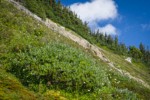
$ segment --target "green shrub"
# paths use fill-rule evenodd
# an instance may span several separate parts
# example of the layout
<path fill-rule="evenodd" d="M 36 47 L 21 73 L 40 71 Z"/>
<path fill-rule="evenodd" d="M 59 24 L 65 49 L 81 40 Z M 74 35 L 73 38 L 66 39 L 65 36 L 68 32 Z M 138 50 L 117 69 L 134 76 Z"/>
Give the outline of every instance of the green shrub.
<path fill-rule="evenodd" d="M 97 88 L 101 88 L 104 84 L 106 86 L 108 85 L 108 81 L 107 77 L 105 73 L 101 67 L 96 65 L 96 63 L 87 56 L 80 51 L 78 50 L 63 44 L 56 43 L 52 43 L 42 47 L 35 47 L 29 48 L 29 51 L 24 50 L 23 52 L 16 53 L 11 56 L 10 65 L 9 71 L 10 71 L 14 74 L 20 79 L 21 79 L 22 83 L 28 86 L 30 84 L 38 84 L 42 82 L 44 84 L 48 84 L 46 85 L 50 88 L 57 88 L 64 89 L 70 91 L 81 91 L 92 92 L 96 90 Z"/>

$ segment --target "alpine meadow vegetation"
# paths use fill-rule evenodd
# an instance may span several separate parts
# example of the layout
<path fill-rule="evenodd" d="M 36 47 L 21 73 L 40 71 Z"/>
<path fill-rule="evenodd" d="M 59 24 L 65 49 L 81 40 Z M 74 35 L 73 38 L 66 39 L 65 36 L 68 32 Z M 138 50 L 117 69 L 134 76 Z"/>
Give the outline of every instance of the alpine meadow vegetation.
<path fill-rule="evenodd" d="M 31 99 L 36 100 L 89 100 L 95 100 L 99 99 L 106 100 L 134 100 L 141 99 L 148 100 L 150 95 L 150 90 L 146 88 L 140 84 L 120 74 L 111 68 L 105 63 L 96 57 L 90 52 L 86 50 L 82 47 L 76 43 L 65 37 L 59 34 L 54 32 L 43 24 L 37 21 L 23 12 L 14 7 L 11 3 L 6 0 L 1 0 L 0 5 L 0 99 L 4 99 L 21 100 L 19 99 L 27 100 Z M 59 1 L 57 2 L 54 0 L 19 0 L 21 4 L 28 8 L 31 11 L 39 16 L 45 21 L 45 18 L 49 18 L 58 23 L 74 31 L 80 35 L 94 44 L 94 43 L 100 46 L 104 44 L 98 44 L 103 43 L 109 48 L 110 44 L 115 46 L 119 46 L 117 49 L 128 52 L 123 44 L 119 44 L 117 38 L 113 39 L 107 35 L 105 39 L 103 35 L 96 35 L 92 34 L 87 26 L 87 23 L 83 23 L 77 16 L 77 15 L 70 11 L 69 8 L 64 7 Z M 132 52 L 148 52 L 143 46 L 140 46 L 140 50 L 136 48 L 131 47 L 129 54 L 135 57 L 143 56 L 142 53 L 138 53 L 141 55 L 132 55 Z M 97 38 L 101 38 L 102 40 L 96 39 Z"/>

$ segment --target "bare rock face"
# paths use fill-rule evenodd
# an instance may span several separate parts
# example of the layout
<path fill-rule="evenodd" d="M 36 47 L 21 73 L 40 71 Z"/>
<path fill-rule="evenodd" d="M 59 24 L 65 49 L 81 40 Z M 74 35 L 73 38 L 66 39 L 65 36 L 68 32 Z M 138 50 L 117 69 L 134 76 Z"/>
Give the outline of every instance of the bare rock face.
<path fill-rule="evenodd" d="M 129 57 L 125 59 L 127 62 L 132 63 L 132 59 L 133 58 Z"/>

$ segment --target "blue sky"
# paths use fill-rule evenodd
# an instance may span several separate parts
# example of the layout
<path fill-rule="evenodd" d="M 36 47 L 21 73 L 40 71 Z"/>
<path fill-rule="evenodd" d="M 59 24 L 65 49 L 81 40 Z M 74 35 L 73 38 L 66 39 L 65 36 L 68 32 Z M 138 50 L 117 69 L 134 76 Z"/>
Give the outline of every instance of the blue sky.
<path fill-rule="evenodd" d="M 150 8 L 149 3 L 150 5 L 150 0 L 61 0 L 62 3 L 67 6 L 71 6 L 71 9 L 77 13 L 81 18 L 82 20 L 90 22 L 90 24 L 89 26 L 93 29 L 99 29 L 103 32 L 105 31 L 113 35 L 118 35 L 119 39 L 119 41 L 124 43 L 128 46 L 130 45 L 134 45 L 138 47 L 139 43 L 141 42 L 145 45 L 150 47 Z M 93 16 L 87 15 L 88 13 L 92 15 L 93 14 L 95 15 Z M 90 11 L 91 9 L 91 12 L 87 12 Z M 104 10 L 105 12 L 105 13 L 103 12 Z M 74 4 L 77 3 L 79 4 Z M 84 12 L 86 13 L 81 13 Z"/>

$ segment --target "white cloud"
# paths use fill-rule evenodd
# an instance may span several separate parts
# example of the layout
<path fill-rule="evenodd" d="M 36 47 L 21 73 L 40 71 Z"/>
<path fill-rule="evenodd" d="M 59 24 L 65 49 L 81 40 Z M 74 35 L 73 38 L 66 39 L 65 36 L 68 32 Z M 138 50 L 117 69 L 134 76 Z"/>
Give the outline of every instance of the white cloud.
<path fill-rule="evenodd" d="M 77 14 L 82 20 L 84 23 L 84 21 L 88 22 L 90 27 L 93 29 L 93 28 L 96 29 L 99 27 L 98 24 L 99 22 L 103 20 L 104 21 L 106 21 L 110 19 L 114 19 L 116 18 L 118 14 L 117 9 L 117 7 L 114 1 L 112 0 L 92 0 L 89 2 L 81 3 L 77 3 L 70 5 L 71 10 Z M 111 29 L 108 30 L 109 33 L 113 33 L 115 31 L 110 32 L 110 30 L 113 30 L 113 28 L 116 29 L 115 27 L 109 24 L 104 27 L 100 29 L 102 29 L 111 28 Z M 110 27 L 111 26 L 113 27 Z"/>
<path fill-rule="evenodd" d="M 116 35 L 117 34 L 117 30 L 113 25 L 109 24 L 103 27 L 99 27 L 95 30 L 99 30 L 100 32 L 109 34 Z"/>

